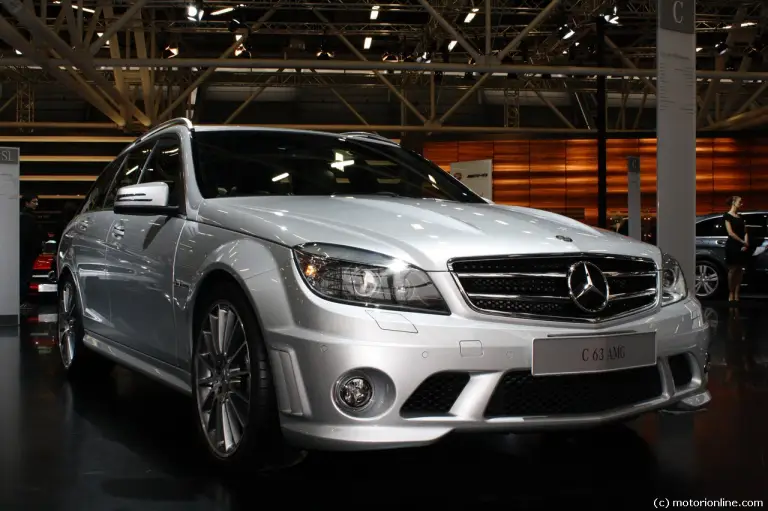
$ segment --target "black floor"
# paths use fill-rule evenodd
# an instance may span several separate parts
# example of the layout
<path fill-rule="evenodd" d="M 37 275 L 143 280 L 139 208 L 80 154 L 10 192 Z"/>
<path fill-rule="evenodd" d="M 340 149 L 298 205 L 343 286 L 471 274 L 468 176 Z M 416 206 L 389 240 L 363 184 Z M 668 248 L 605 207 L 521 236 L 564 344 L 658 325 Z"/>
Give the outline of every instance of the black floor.
<path fill-rule="evenodd" d="M 189 401 L 142 377 L 118 368 L 106 386 L 73 387 L 61 378 L 53 339 L 55 315 L 43 308 L 18 331 L 0 331 L 0 510 L 88 511 L 217 510 L 342 506 L 351 509 L 378 505 L 410 507 L 417 505 L 505 509 L 546 509 L 583 504 L 612 509 L 652 509 L 655 498 L 768 499 L 768 302 L 744 303 L 738 314 L 717 303 L 707 308 L 713 330 L 711 392 L 714 400 L 708 410 L 697 414 L 653 414 L 633 423 L 570 436 L 552 435 L 512 437 L 456 437 L 436 447 L 370 454 L 310 453 L 302 463 L 278 473 L 244 473 L 229 477 L 214 473 L 204 464 L 196 437 Z"/>

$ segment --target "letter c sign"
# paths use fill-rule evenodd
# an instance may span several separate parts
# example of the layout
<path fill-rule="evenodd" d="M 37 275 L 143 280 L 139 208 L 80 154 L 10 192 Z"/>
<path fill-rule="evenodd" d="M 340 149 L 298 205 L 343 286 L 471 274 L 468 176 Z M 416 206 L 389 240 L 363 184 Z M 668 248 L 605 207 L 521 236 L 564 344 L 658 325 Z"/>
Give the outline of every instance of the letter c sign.
<path fill-rule="evenodd" d="M 683 24 L 684 18 L 682 14 L 677 11 L 682 10 L 683 6 L 683 0 L 675 0 L 673 4 L 673 16 L 676 24 Z"/>

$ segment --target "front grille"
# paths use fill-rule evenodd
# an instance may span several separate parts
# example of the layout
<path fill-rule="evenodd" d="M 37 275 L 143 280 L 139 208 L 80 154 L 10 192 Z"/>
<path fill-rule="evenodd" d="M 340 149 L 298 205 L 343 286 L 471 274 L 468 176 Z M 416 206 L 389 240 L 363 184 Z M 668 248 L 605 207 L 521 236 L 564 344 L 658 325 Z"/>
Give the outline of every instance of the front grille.
<path fill-rule="evenodd" d="M 485 415 L 488 418 L 561 415 L 576 415 L 601 413 L 653 399 L 662 394 L 661 379 L 657 365 L 649 367 L 602 373 L 534 377 L 527 371 L 515 371 L 507 373 L 503 376 L 486 408 Z"/>
<path fill-rule="evenodd" d="M 411 417 L 437 415 L 443 415 L 448 413 L 470 379 L 469 373 L 464 372 L 441 372 L 430 376 L 422 383 L 401 408 L 401 415 L 405 417 Z"/>
<path fill-rule="evenodd" d="M 470 305 L 482 313 L 518 315 L 554 320 L 602 321 L 648 309 L 656 305 L 658 294 L 658 273 L 654 260 L 616 256 L 600 256 L 580 254 L 554 254 L 548 255 L 519 257 L 515 256 L 480 259 L 456 260 L 451 263 L 450 268 Z M 574 265 L 581 262 L 592 263 L 602 272 L 608 285 L 608 303 L 603 309 L 596 312 L 588 312 L 577 305 L 570 295 L 568 281 L 568 271 Z"/>
<path fill-rule="evenodd" d="M 689 384 L 693 378 L 689 357 L 685 354 L 671 356 L 668 360 L 671 372 L 672 372 L 674 383 L 677 388 L 683 387 Z"/>

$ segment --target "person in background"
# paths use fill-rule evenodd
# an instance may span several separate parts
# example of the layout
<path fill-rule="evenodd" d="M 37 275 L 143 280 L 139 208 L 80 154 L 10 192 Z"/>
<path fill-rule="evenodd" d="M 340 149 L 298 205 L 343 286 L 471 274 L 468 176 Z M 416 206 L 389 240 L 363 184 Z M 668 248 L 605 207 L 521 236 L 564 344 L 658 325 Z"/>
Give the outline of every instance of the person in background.
<path fill-rule="evenodd" d="M 744 219 L 738 214 L 743 205 L 742 197 L 734 196 L 726 200 L 730 210 L 724 214 L 724 221 L 728 235 L 725 247 L 726 263 L 728 267 L 729 299 L 730 304 L 735 306 L 739 301 L 739 295 L 745 267 L 749 261 L 750 254 L 749 249 L 749 237 Z"/>
<path fill-rule="evenodd" d="M 28 291 L 35 261 L 42 249 L 42 243 L 46 239 L 40 227 L 35 211 L 39 204 L 39 200 L 37 196 L 33 195 L 23 195 L 21 199 L 20 224 L 20 302 L 23 309 L 27 309 L 31 306 L 27 303 Z"/>

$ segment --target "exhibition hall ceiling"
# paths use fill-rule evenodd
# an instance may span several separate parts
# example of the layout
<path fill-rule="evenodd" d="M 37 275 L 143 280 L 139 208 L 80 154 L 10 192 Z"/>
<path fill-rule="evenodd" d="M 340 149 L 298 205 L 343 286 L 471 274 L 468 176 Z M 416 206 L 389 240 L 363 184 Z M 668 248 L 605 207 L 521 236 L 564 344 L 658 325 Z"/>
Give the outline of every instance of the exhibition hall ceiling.
<path fill-rule="evenodd" d="M 76 121 L 82 129 L 138 132 L 174 116 L 188 116 L 200 122 L 294 125 L 339 130 L 366 125 L 376 131 L 391 132 L 406 124 L 411 131 L 509 132 L 539 130 L 578 130 L 586 134 L 594 131 L 595 75 L 608 75 L 608 105 L 625 119 L 616 130 L 653 129 L 656 0 L 411 0 L 384 2 L 365 0 L 302 1 L 98 0 L 4 0 L 0 31 L 0 74 L 0 130 L 71 128 Z M 698 0 L 696 28 L 699 76 L 699 130 L 751 128 L 764 122 L 766 22 L 768 15 L 763 1 Z M 595 29 L 598 22 L 605 27 L 605 38 L 598 42 Z"/>

